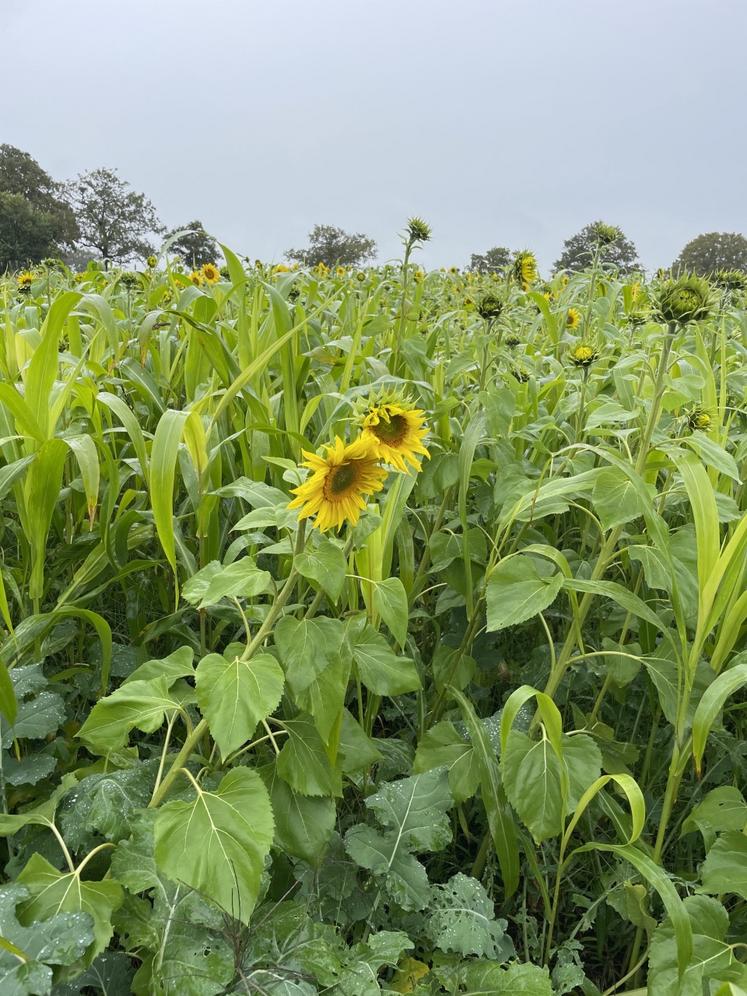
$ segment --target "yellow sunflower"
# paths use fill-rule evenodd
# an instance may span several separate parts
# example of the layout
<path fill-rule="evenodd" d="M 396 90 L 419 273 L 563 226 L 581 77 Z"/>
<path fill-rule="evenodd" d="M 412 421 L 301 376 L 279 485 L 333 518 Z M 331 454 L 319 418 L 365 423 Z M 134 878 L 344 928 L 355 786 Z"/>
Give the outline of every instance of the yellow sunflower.
<path fill-rule="evenodd" d="M 17 284 L 19 289 L 24 290 L 29 290 L 34 279 L 34 274 L 30 271 L 22 271 L 17 277 Z"/>
<path fill-rule="evenodd" d="M 273 267 L 272 274 L 286 273 L 290 272 L 290 267 L 284 264 L 278 264 Z"/>
<path fill-rule="evenodd" d="M 306 481 L 292 492 L 297 497 L 289 503 L 289 508 L 300 508 L 299 519 L 315 515 L 314 525 L 321 531 L 341 527 L 346 520 L 355 525 L 366 506 L 365 498 L 382 489 L 386 474 L 369 442 L 361 437 L 346 446 L 338 436 L 335 443 L 326 447 L 326 457 L 305 451 L 303 464 L 313 472 Z"/>
<path fill-rule="evenodd" d="M 572 330 L 574 330 L 578 328 L 581 322 L 581 312 L 575 308 L 571 307 L 567 309 L 566 318 L 566 327 Z"/>
<path fill-rule="evenodd" d="M 570 354 L 571 363 L 579 367 L 586 368 L 590 366 L 599 355 L 594 348 L 586 344 L 580 344 L 573 349 Z"/>
<path fill-rule="evenodd" d="M 214 263 L 205 263 L 201 268 L 201 274 L 205 282 L 212 285 L 217 283 L 220 279 L 220 270 Z"/>
<path fill-rule="evenodd" d="M 538 270 L 536 258 L 532 252 L 525 250 L 516 254 L 513 264 L 514 276 L 520 284 L 523 290 L 527 290 L 529 286 L 537 280 L 538 274 Z"/>
<path fill-rule="evenodd" d="M 200 271 L 194 269 L 189 275 L 189 280 L 196 286 L 201 286 L 203 282 L 203 277 Z"/>
<path fill-rule="evenodd" d="M 367 441 L 379 459 L 390 464 L 402 472 L 409 472 L 408 463 L 416 471 L 420 471 L 420 461 L 415 454 L 430 456 L 422 441 L 428 432 L 424 425 L 423 411 L 408 406 L 406 402 L 387 402 L 370 406 L 363 418 L 361 438 Z"/>

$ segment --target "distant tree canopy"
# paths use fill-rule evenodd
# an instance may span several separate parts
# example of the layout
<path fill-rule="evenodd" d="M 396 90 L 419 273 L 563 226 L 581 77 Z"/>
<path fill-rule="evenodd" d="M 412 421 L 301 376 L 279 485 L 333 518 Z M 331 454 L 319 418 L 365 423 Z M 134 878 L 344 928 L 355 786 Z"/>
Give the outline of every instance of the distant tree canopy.
<path fill-rule="evenodd" d="M 0 148 L 0 271 L 35 263 L 46 257 L 61 255 L 74 244 L 79 234 L 77 222 L 72 208 L 65 202 L 63 186 L 55 182 L 30 155 L 8 144 L 2 144 Z"/>
<path fill-rule="evenodd" d="M 738 270 L 747 272 L 747 238 L 738 233 L 725 233 L 713 232 L 700 235 L 688 242 L 672 265 L 673 272 L 685 271 L 703 275 L 711 274 L 719 270 Z"/>
<path fill-rule="evenodd" d="M 483 273 L 495 273 L 504 271 L 510 264 L 512 257 L 511 251 L 505 247 L 495 247 L 488 250 L 483 254 L 472 254 L 470 260 L 469 269 L 476 272 Z"/>
<path fill-rule="evenodd" d="M 309 246 L 304 249 L 290 249 L 284 254 L 288 259 L 309 267 L 322 263 L 329 267 L 338 266 L 355 267 L 363 264 L 375 256 L 376 244 L 374 240 L 360 233 L 351 234 L 336 226 L 317 224 L 309 234 Z"/>
<path fill-rule="evenodd" d="M 183 225 L 176 227 L 166 234 L 167 241 L 179 232 L 184 233 L 172 242 L 167 251 L 176 256 L 187 266 L 196 269 L 207 263 L 215 263 L 221 255 L 217 241 L 207 233 L 202 223 L 198 220 L 194 220 Z"/>
<path fill-rule="evenodd" d="M 565 242 L 562 254 L 554 266 L 554 272 L 567 271 L 576 272 L 590 267 L 598 251 L 601 265 L 616 267 L 622 273 L 630 273 L 639 267 L 637 251 L 635 246 L 617 226 L 611 226 L 599 220 L 587 225 Z"/>
<path fill-rule="evenodd" d="M 145 258 L 154 251 L 150 237 L 163 231 L 154 207 L 144 194 L 132 190 L 130 184 L 120 178 L 115 170 L 100 168 L 81 174 L 69 187 L 70 198 L 75 209 L 80 231 L 79 245 L 99 253 L 106 263 L 124 264 L 135 258 Z"/>

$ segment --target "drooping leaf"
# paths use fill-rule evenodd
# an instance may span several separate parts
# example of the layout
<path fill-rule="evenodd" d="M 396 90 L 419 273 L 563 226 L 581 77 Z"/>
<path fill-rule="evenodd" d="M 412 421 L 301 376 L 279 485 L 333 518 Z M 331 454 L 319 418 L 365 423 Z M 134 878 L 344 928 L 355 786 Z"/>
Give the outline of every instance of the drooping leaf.
<path fill-rule="evenodd" d="M 113 933 L 111 921 L 112 915 L 123 902 L 124 894 L 121 885 L 113 880 L 97 881 L 83 880 L 78 872 L 61 872 L 40 855 L 35 852 L 17 877 L 17 882 L 28 890 L 29 898 L 23 901 L 19 908 L 19 921 L 26 926 L 37 920 L 44 920 L 62 913 L 85 914 L 92 920 L 94 941 L 86 948 L 85 963 L 90 964 L 94 957 L 106 948 Z"/>
<path fill-rule="evenodd" d="M 553 602 L 563 586 L 563 576 L 559 573 L 539 573 L 539 565 L 544 563 L 527 555 L 518 554 L 501 560 L 489 576 L 486 588 L 487 616 L 487 629 L 492 632 L 522 623 L 548 608 Z"/>
<path fill-rule="evenodd" d="M 177 800 L 165 803 L 159 808 L 155 823 L 155 857 L 159 870 L 174 881 L 182 882 L 201 892 L 228 913 L 244 923 L 248 923 L 257 898 L 264 861 L 272 843 L 274 827 L 269 795 L 259 775 L 244 767 L 237 767 L 226 773 L 214 793 L 198 788 L 194 800 L 189 802 Z"/>

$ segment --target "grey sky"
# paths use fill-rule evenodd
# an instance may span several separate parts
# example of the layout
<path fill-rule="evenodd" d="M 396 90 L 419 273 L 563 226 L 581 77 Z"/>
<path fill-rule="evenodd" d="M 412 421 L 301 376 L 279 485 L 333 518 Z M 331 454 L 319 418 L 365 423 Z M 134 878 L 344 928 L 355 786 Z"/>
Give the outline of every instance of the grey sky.
<path fill-rule="evenodd" d="M 221 240 L 252 257 L 278 260 L 289 246 L 303 245 L 314 222 L 329 222 L 377 238 L 381 259 L 398 252 L 397 233 L 411 213 L 432 223 L 434 239 L 420 257 L 427 266 L 464 265 L 471 253 L 497 244 L 535 249 L 544 268 L 557 258 L 564 239 L 597 216 L 621 226 L 637 245 L 646 266 L 667 265 L 686 241 L 703 230 L 747 231 L 745 97 L 747 90 L 747 2 L 737 0 L 236 0 L 0 0 L 0 35 L 2 39 L 0 139 L 29 151 L 57 179 L 95 166 L 111 166 L 151 199 L 169 227 L 197 217 Z"/>

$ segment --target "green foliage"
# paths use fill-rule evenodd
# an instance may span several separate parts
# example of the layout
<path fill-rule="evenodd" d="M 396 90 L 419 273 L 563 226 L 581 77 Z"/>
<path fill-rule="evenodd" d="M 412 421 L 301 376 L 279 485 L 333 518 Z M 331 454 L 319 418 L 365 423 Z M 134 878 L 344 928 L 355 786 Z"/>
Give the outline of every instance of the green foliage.
<path fill-rule="evenodd" d="M 593 270 L 573 271 L 537 289 L 533 254 L 519 253 L 513 277 L 473 271 L 423 274 L 409 259 L 431 228 L 414 217 L 401 232 L 406 262 L 349 274 L 247 266 L 225 246 L 226 270 L 197 285 L 172 263 L 129 274 L 92 267 L 80 276 L 46 264 L 21 282 L 4 275 L 0 394 L 0 840 L 6 884 L 0 891 L 0 975 L 8 992 L 341 996 L 640 992 L 647 976 L 651 994 L 735 996 L 747 979 L 744 712 L 747 537 L 744 313 L 734 280 L 720 295 L 698 281 L 628 281 L 604 261 L 618 234 L 597 225 Z M 350 464 L 339 479 L 303 455 L 358 438 L 365 413 L 382 404 L 405 411 L 384 424 L 397 446 L 423 415 L 427 456 L 408 473 L 377 466 L 384 487 L 346 505 L 344 527 L 323 533 L 288 504 L 296 488 L 322 474 L 317 500 L 329 501 L 351 484 Z M 569 359 L 581 342 L 594 353 L 586 367 Z"/>
<path fill-rule="evenodd" d="M 309 234 L 309 246 L 303 249 L 290 249 L 285 254 L 287 258 L 300 264 L 305 267 L 313 267 L 322 264 L 330 269 L 337 266 L 348 267 L 360 267 L 376 255 L 376 244 L 374 240 L 360 233 L 355 234 L 349 233 L 336 226 L 316 224 Z"/>
<path fill-rule="evenodd" d="M 682 272 L 708 276 L 715 274 L 719 271 L 747 271 L 747 238 L 738 233 L 728 233 L 712 232 L 699 235 L 686 244 L 670 268 L 675 273 Z"/>
<path fill-rule="evenodd" d="M 125 264 L 134 258 L 144 259 L 153 252 L 152 236 L 161 232 L 162 228 L 152 203 L 141 193 L 136 192 L 111 169 L 99 168 L 80 174 L 70 186 L 70 197 L 80 231 L 79 245 L 98 254 L 106 263 Z"/>
<path fill-rule="evenodd" d="M 591 266 L 595 260 L 601 265 L 610 267 L 623 274 L 633 273 L 639 266 L 636 247 L 619 228 L 597 221 L 587 225 L 573 236 L 565 241 L 562 254 L 554 265 L 554 272 L 580 272 Z"/>
<path fill-rule="evenodd" d="M 30 155 L 8 144 L 1 144 L 0 149 L 0 272 L 37 263 L 46 258 L 58 256 L 71 248 L 78 237 L 78 226 L 72 209 L 66 202 L 62 185 L 55 182 Z"/>
<path fill-rule="evenodd" d="M 221 251 L 216 240 L 206 232 L 202 223 L 197 219 L 168 231 L 164 236 L 166 252 L 171 255 L 175 255 L 184 265 L 192 270 L 198 269 L 206 263 L 215 263 L 220 259 Z"/>

